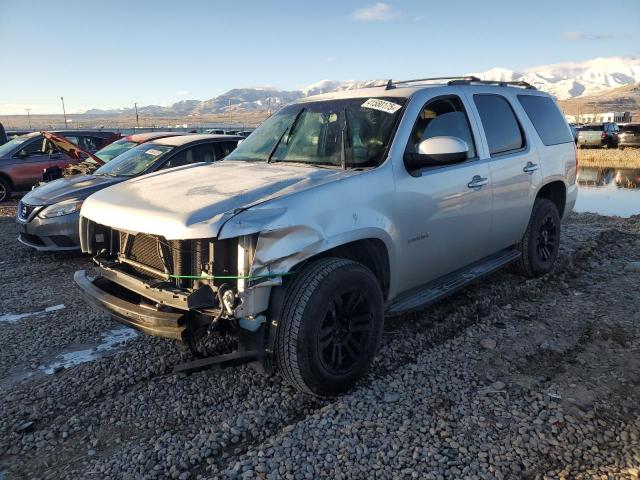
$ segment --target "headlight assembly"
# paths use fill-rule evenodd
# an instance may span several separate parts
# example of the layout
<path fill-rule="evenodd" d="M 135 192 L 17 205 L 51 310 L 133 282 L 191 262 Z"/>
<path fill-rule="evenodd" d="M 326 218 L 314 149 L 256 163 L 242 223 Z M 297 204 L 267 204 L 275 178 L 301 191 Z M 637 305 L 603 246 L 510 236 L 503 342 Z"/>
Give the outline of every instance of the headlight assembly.
<path fill-rule="evenodd" d="M 41 218 L 53 218 L 70 214 L 74 213 L 80 210 L 83 203 L 83 201 L 66 201 L 58 203 L 49 206 L 42 210 L 38 215 Z"/>

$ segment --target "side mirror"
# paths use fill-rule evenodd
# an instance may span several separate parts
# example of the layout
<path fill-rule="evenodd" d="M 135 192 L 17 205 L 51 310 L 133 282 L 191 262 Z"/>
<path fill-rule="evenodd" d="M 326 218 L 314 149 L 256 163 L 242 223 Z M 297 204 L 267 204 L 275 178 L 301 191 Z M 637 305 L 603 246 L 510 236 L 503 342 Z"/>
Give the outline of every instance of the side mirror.
<path fill-rule="evenodd" d="M 436 136 L 424 140 L 419 144 L 417 153 L 406 153 L 404 156 L 405 163 L 409 171 L 419 170 L 423 168 L 441 166 L 466 161 L 469 149 L 468 144 L 463 140 L 457 137 L 449 136 Z"/>
<path fill-rule="evenodd" d="M 25 149 L 23 149 L 19 151 L 17 156 L 20 158 L 24 158 L 28 157 L 29 154 L 28 153 Z"/>

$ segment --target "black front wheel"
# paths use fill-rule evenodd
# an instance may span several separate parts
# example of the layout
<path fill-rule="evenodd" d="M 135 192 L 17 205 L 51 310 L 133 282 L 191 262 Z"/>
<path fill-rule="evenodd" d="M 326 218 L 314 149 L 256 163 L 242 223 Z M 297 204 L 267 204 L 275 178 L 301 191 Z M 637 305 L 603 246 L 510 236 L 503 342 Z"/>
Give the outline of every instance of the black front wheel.
<path fill-rule="evenodd" d="M 537 277 L 548 273 L 553 267 L 558 255 L 560 242 L 561 224 L 560 216 L 556 205 L 548 199 L 537 198 L 535 202 L 527 229 L 518 247 L 522 254 L 517 264 L 518 271 L 528 277 Z"/>
<path fill-rule="evenodd" d="M 357 262 L 338 258 L 324 258 L 309 264 L 295 276 L 292 282 L 288 285 L 278 329 L 276 344 L 276 365 L 287 381 L 304 392 L 319 396 L 329 396 L 341 393 L 349 389 L 365 374 L 375 355 L 381 338 L 383 323 L 383 296 L 377 280 L 371 271 Z"/>

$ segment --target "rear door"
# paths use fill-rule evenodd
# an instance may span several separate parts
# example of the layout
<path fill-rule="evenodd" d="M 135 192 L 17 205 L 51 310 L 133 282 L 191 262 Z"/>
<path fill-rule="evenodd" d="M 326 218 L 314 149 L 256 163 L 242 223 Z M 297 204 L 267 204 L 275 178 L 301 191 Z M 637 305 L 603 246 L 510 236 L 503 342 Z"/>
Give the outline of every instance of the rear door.
<path fill-rule="evenodd" d="M 474 111 L 485 134 L 485 150 L 482 155 L 488 159 L 492 183 L 493 202 L 490 239 L 487 253 L 491 254 L 513 245 L 521 240 L 529 220 L 535 196 L 542 184 L 542 177 L 537 152 L 534 143 L 530 142 L 525 133 L 522 118 L 525 114 L 520 106 L 510 94 L 496 94 L 495 88 L 477 87 L 469 96 L 474 106 Z"/>

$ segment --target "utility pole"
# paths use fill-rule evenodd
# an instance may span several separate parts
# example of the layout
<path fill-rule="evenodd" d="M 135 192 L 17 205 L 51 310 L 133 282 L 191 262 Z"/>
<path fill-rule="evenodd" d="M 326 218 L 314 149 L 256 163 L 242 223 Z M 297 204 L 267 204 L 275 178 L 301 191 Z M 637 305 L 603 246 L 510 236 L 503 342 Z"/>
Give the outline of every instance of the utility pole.
<path fill-rule="evenodd" d="M 137 104 L 138 103 L 134 102 L 135 113 L 136 117 L 136 125 L 138 129 L 139 127 L 139 118 L 138 113 Z"/>
<path fill-rule="evenodd" d="M 63 113 L 64 117 L 65 129 L 68 128 L 67 122 L 66 113 L 64 102 L 64 100 L 62 96 L 60 98 L 62 103 Z"/>
<path fill-rule="evenodd" d="M 28 119 L 29 129 L 30 131 L 32 128 L 30 118 L 30 109 L 28 108 L 26 108 Z"/>

